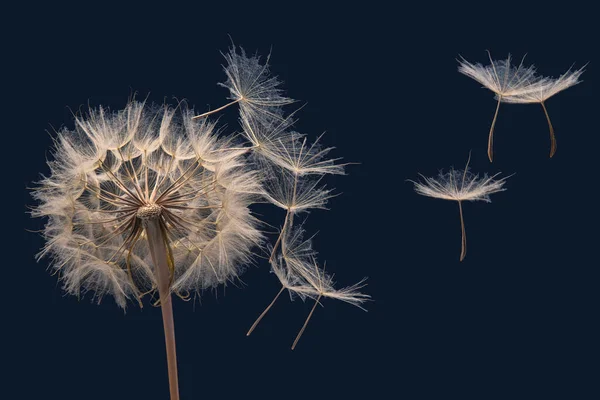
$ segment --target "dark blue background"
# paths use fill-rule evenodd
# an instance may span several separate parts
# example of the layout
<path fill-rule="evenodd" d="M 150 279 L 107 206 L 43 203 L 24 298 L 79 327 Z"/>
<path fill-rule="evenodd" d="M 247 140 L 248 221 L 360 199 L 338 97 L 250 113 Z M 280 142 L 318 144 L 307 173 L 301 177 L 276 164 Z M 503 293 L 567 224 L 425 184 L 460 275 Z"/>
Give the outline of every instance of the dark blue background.
<path fill-rule="evenodd" d="M 331 200 L 331 211 L 312 211 L 306 227 L 316 233 L 315 246 L 342 287 L 369 276 L 367 291 L 373 298 L 366 313 L 347 304 L 328 301 L 316 312 L 296 350 L 289 347 L 313 304 L 281 298 L 250 338 L 244 333 L 280 288 L 264 260 L 241 276 L 246 285 L 204 294 L 201 305 L 175 301 L 181 399 L 244 398 L 345 398 L 467 399 L 598 398 L 598 209 L 597 205 L 598 161 L 597 41 L 592 9 L 581 9 L 573 2 L 539 7 L 481 2 L 475 8 L 428 5 L 393 8 L 370 3 L 338 8 L 281 2 L 278 6 L 225 4 L 223 9 L 162 4 L 155 6 L 37 6 L 10 13 L 6 85 L 15 91 L 4 119 L 12 124 L 3 136 L 20 151 L 4 151 L 27 205 L 34 203 L 25 188 L 47 170 L 52 128 L 73 127 L 71 110 L 102 104 L 121 109 L 133 92 L 156 102 L 186 100 L 200 111 L 223 104 L 228 92 L 215 84 L 225 79 L 220 66 L 231 39 L 249 52 L 272 53 L 272 69 L 285 83 L 287 94 L 304 104 L 297 127 L 312 138 L 325 131 L 324 143 L 337 146 L 334 155 L 361 164 L 348 167 L 349 175 L 328 180 L 342 195 Z M 5 365 L 16 377 L 2 387 L 2 398 L 119 399 L 168 399 L 168 389 L 160 309 L 131 306 L 125 315 L 107 298 L 100 306 L 63 295 L 55 277 L 46 272 L 47 260 L 37 263 L 32 259 L 43 243 L 38 235 L 23 230 L 41 229 L 44 221 L 30 220 L 21 201 L 6 218 L 15 227 L 6 250 L 9 254 L 5 306 L 16 314 L 3 330 L 15 338 L 4 342 Z M 549 133 L 540 105 L 501 105 L 496 127 L 494 164 L 486 156 L 487 135 L 495 107 L 492 93 L 458 72 L 456 58 L 487 62 L 486 48 L 497 58 L 526 55 L 542 74 L 554 76 L 589 62 L 582 82 L 546 102 L 557 135 L 557 154 L 549 160 Z M 467 259 L 459 264 L 460 228 L 456 204 L 417 196 L 407 179 L 436 174 L 438 169 L 463 166 L 471 150 L 473 171 L 511 174 L 506 191 L 492 196 L 492 203 L 468 203 L 464 206 L 468 243 Z M 284 215 L 269 206 L 258 210 L 275 225 Z M 223 114 L 231 132 L 235 127 L 235 110 Z"/>

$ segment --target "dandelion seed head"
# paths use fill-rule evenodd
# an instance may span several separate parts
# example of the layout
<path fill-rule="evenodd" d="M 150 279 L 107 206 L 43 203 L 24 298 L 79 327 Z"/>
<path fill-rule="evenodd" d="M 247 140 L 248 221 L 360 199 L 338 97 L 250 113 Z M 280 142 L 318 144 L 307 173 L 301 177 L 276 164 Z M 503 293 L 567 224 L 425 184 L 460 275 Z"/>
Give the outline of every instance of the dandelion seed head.
<path fill-rule="evenodd" d="M 262 190 L 257 175 L 237 153 L 228 150 L 228 139 L 219 139 L 214 135 L 213 124 L 203 121 L 192 121 L 193 112 L 181 103 L 176 110 L 168 106 L 153 106 L 131 101 L 122 111 L 112 112 L 101 107 L 90 111 L 87 116 L 77 116 L 74 130 L 65 129 L 58 133 L 48 176 L 41 179 L 32 194 L 39 202 L 32 216 L 48 218 L 43 233 L 47 243 L 37 257 L 49 256 L 54 270 L 58 271 L 67 292 L 78 295 L 90 290 L 98 301 L 106 294 L 112 295 L 120 307 L 125 307 L 128 299 L 136 299 L 143 293 L 156 289 L 156 277 L 144 231 L 144 223 L 150 219 L 159 220 L 168 244 L 174 266 L 171 286 L 174 291 L 197 291 L 233 280 L 243 271 L 243 266 L 251 261 L 252 248 L 261 242 L 261 235 L 249 208 Z"/>

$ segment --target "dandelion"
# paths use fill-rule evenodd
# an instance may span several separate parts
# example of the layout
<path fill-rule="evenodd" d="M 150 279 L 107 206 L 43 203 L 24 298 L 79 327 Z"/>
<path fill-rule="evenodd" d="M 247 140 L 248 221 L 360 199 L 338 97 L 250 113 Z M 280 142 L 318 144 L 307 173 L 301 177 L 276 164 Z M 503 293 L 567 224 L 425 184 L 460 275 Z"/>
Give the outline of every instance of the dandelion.
<path fill-rule="evenodd" d="M 470 157 L 464 170 L 455 170 L 452 168 L 447 172 L 440 171 L 439 175 L 435 178 L 430 178 L 422 176 L 423 182 L 413 182 L 415 190 L 418 194 L 439 199 L 450 200 L 458 202 L 461 227 L 461 247 L 460 262 L 466 257 L 466 233 L 463 215 L 462 204 L 463 201 L 480 201 L 491 202 L 490 197 L 491 194 L 506 190 L 503 186 L 507 178 L 495 179 L 499 174 L 494 175 L 490 177 L 485 173 L 482 178 L 479 175 L 471 173 L 468 167 L 470 159 Z"/>
<path fill-rule="evenodd" d="M 549 126 L 551 144 L 550 153 L 550 157 L 554 156 L 556 149 L 556 142 L 554 130 L 547 110 L 544 102 L 556 94 L 581 82 L 579 78 L 584 71 L 585 66 L 577 70 L 569 70 L 557 78 L 542 77 L 540 80 L 541 84 L 537 86 L 535 90 L 517 94 L 507 95 L 502 97 L 501 101 L 507 103 L 515 103 L 519 104 L 530 103 L 537 103 L 541 104 Z"/>
<path fill-rule="evenodd" d="M 369 297 L 358 292 L 364 281 L 344 289 L 334 290 L 332 278 L 317 266 L 310 241 L 302 239 L 302 225 L 294 224 L 294 217 L 313 209 L 324 209 L 333 194 L 322 182 L 323 175 L 344 174 L 344 165 L 326 156 L 333 148 L 320 146 L 320 137 L 311 143 L 306 136 L 292 130 L 294 112 L 286 116 L 282 107 L 293 101 L 282 95 L 279 81 L 270 75 L 267 63 L 262 64 L 257 56 L 247 57 L 243 50 L 232 49 L 225 57 L 228 63 L 225 69 L 228 80 L 223 85 L 230 90 L 232 102 L 199 116 L 183 102 L 176 107 L 147 105 L 143 102 L 131 101 L 123 110 L 114 112 L 101 107 L 89 110 L 89 115 L 75 117 L 75 128 L 59 131 L 54 143 L 53 160 L 48 162 L 51 175 L 43 176 L 32 193 L 38 203 L 31 216 L 48 218 L 42 233 L 46 242 L 36 258 L 49 257 L 52 270 L 58 273 L 66 292 L 80 297 L 89 291 L 98 302 L 109 294 L 123 310 L 131 300 L 142 306 L 144 296 L 159 297 L 153 304 L 161 306 L 164 327 L 171 400 L 179 400 L 172 300 L 172 293 L 185 300 L 191 292 L 199 292 L 235 280 L 252 261 L 255 249 L 270 250 L 270 267 L 283 286 L 273 303 L 285 288 L 302 299 L 328 297 L 359 305 Z M 267 245 L 249 206 L 259 201 L 266 201 L 286 211 L 283 225 L 275 245 Z M 237 103 L 243 135 L 218 135 L 215 123 L 209 121 L 208 116 Z"/>
<path fill-rule="evenodd" d="M 248 208 L 261 190 L 256 174 L 240 156 L 227 148 L 228 139 L 218 139 L 214 134 L 214 125 L 206 121 L 192 121 L 193 112 L 180 103 L 177 111 L 168 106 L 153 107 L 132 100 L 123 111 L 110 112 L 101 107 L 91 111 L 87 118 L 77 116 L 75 130 L 63 129 L 55 140 L 54 161 L 49 162 L 51 174 L 41 180 L 32 194 L 39 202 L 32 216 L 48 218 L 43 233 L 47 243 L 37 257 L 50 256 L 53 270 L 59 273 L 66 291 L 79 296 L 91 290 L 99 303 L 105 294 L 112 295 L 119 306 L 125 308 L 128 299 L 134 299 L 142 305 L 141 298 L 146 294 L 158 292 L 158 301 L 163 315 L 171 399 L 179 399 L 171 292 L 183 297 L 192 290 L 199 291 L 235 279 L 250 260 L 252 248 L 261 242 L 261 234 L 257 229 L 257 222 Z"/>
<path fill-rule="evenodd" d="M 523 64 L 524 58 L 517 67 L 511 64 L 511 56 L 509 54 L 506 60 L 492 60 L 490 52 L 487 53 L 490 59 L 490 65 L 485 66 L 481 64 L 472 64 L 463 59 L 459 63 L 459 71 L 480 83 L 486 88 L 496 93 L 497 105 L 490 129 L 488 141 L 488 155 L 490 162 L 493 160 L 493 137 L 494 129 L 499 110 L 500 104 L 505 97 L 512 96 L 520 96 L 537 90 L 546 83 L 541 78 L 537 76 L 534 66 L 525 67 Z"/>

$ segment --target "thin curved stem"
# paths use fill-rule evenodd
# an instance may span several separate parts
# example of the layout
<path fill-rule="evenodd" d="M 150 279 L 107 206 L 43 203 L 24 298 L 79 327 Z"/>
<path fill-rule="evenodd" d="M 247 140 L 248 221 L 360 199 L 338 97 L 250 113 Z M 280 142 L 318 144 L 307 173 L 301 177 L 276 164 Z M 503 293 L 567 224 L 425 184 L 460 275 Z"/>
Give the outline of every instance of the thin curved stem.
<path fill-rule="evenodd" d="M 176 351 L 174 325 L 172 302 L 170 291 L 171 272 L 169 266 L 169 251 L 167 248 L 167 243 L 161 227 L 159 218 L 153 218 L 146 221 L 144 225 L 147 235 L 149 248 L 156 272 L 163 322 L 167 359 L 170 396 L 170 400 L 179 400 Z"/>
<path fill-rule="evenodd" d="M 460 261 L 462 262 L 464 259 L 466 255 L 466 233 L 463 215 L 462 206 L 462 202 L 458 201 L 460 217 L 461 227 L 461 248 Z"/>
<path fill-rule="evenodd" d="M 502 97 L 500 94 L 498 97 L 498 101 L 496 109 L 492 123 L 489 134 L 488 145 L 488 156 L 491 163 L 493 160 L 493 137 L 494 129 L 499 110 L 500 105 Z"/>
<path fill-rule="evenodd" d="M 285 286 L 282 286 L 281 290 L 278 293 L 273 300 L 269 305 L 261 314 L 254 323 L 251 327 L 247 333 L 247 336 L 249 336 L 257 326 L 262 319 L 267 313 L 270 309 L 275 303 L 281 294 L 285 289 Z"/>
<path fill-rule="evenodd" d="M 285 256 L 285 241 L 283 238 L 289 225 L 290 230 L 293 223 L 293 219 L 294 215 L 288 207 L 284 220 L 283 227 L 274 246 L 269 259 L 269 263 L 272 262 L 278 245 L 281 244 L 281 249 L 284 256 Z M 295 175 L 294 182 L 292 198 L 292 206 L 294 206 L 296 202 L 297 191 L 298 177 L 299 176 Z"/>
<path fill-rule="evenodd" d="M 556 142 L 554 130 L 548 113 L 544 103 L 542 100 L 541 105 L 543 109 L 549 126 L 550 134 L 551 145 L 550 154 L 550 158 L 552 158 L 556 151 Z"/>
<path fill-rule="evenodd" d="M 239 98 L 218 108 L 204 113 L 196 116 L 192 117 L 192 119 L 198 119 L 212 114 L 220 111 L 224 109 L 241 101 L 242 99 L 243 98 Z"/>
<path fill-rule="evenodd" d="M 283 247 L 282 239 L 285 232 L 286 228 L 288 224 L 288 220 L 290 215 L 291 214 L 289 210 L 288 210 L 284 219 L 283 226 L 281 231 L 275 243 L 273 248 L 269 259 L 269 264 L 273 261 L 275 254 L 276 250 L 281 242 Z"/>
<path fill-rule="evenodd" d="M 296 205 L 297 197 L 298 175 L 297 174 L 294 174 L 294 181 L 292 197 L 292 204 L 295 208 Z M 294 215 L 292 212 L 290 215 L 289 223 L 290 227 L 292 226 L 293 222 Z"/>
<path fill-rule="evenodd" d="M 322 295 L 319 295 L 315 302 L 315 303 L 310 312 L 302 328 L 298 334 L 291 348 L 293 350 L 294 350 L 296 346 L 307 326 L 309 321 L 311 318 L 316 308 L 319 303 L 320 298 L 321 299 Z"/>
<path fill-rule="evenodd" d="M 269 258 L 269 263 L 272 263 L 278 246 L 281 245 L 281 250 L 284 257 L 285 257 L 285 244 L 284 235 L 288 233 L 286 231 L 289 225 L 291 229 L 293 218 L 293 214 L 288 207 L 284 220 L 283 226 L 275 244 L 272 249 L 271 254 Z M 251 327 L 247 333 L 248 337 L 253 331 L 262 319 L 270 309 L 275 303 L 281 294 L 286 288 L 286 286 L 282 284 L 282 287 L 268 307 L 264 310 Z M 295 178 L 292 199 L 292 204 L 295 204 L 297 185 L 297 180 L 298 180 L 297 176 Z"/>

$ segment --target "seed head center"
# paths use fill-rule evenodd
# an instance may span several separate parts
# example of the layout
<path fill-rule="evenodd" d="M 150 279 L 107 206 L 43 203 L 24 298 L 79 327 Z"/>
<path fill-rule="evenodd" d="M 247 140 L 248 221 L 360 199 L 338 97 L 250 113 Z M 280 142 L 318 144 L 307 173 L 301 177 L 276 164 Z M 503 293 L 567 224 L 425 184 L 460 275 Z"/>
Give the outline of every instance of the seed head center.
<path fill-rule="evenodd" d="M 161 206 L 158 206 L 160 205 L 154 203 L 150 203 L 143 206 L 139 208 L 136 214 L 137 218 L 141 219 L 142 220 L 147 220 L 157 218 L 161 213 Z"/>

